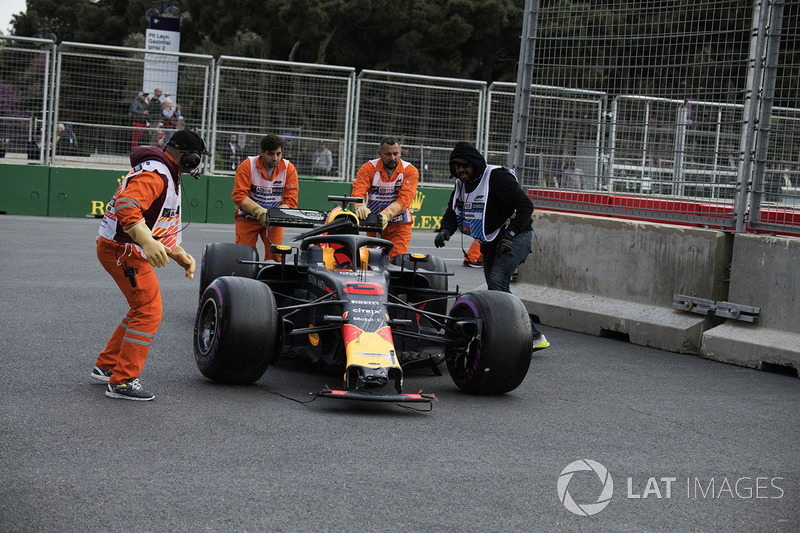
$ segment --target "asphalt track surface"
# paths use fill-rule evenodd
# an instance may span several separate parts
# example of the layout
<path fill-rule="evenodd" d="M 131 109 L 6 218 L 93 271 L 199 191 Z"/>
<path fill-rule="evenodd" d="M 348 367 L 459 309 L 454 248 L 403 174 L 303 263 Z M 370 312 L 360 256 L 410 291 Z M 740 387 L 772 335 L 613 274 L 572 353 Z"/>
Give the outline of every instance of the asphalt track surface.
<path fill-rule="evenodd" d="M 389 404 L 379 405 L 319 399 L 305 405 L 310 392 L 339 384 L 339 375 L 312 373 L 278 365 L 253 386 L 223 386 L 204 380 L 194 364 L 191 339 L 199 286 L 172 263 L 159 271 L 164 301 L 164 317 L 141 379 L 157 396 L 151 403 L 111 400 L 88 377 L 93 361 L 126 310 L 123 298 L 96 260 L 93 243 L 99 220 L 0 216 L 0 331 L 3 347 L 0 374 L 0 531 L 21 531 L 343 531 L 364 532 L 609 531 L 800 531 L 800 381 L 794 377 L 761 372 L 552 328 L 543 328 L 553 347 L 534 356 L 528 377 L 517 390 L 497 398 L 461 394 L 449 378 L 420 371 L 406 376 L 406 390 L 435 392 L 439 400 L 427 414 Z M 192 223 L 184 232 L 184 247 L 198 258 L 205 242 L 233 240 L 233 226 Z M 481 284 L 481 271 L 462 267 L 459 246 L 452 241 L 442 252 L 463 291 Z M 561 474 L 569 464 L 586 458 L 605 466 L 613 481 L 613 497 L 601 497 L 605 484 L 592 469 Z M 560 499 L 582 505 L 608 500 L 607 507 L 592 516 L 577 516 Z M 432 253 L 432 232 L 414 234 L 412 249 Z"/>

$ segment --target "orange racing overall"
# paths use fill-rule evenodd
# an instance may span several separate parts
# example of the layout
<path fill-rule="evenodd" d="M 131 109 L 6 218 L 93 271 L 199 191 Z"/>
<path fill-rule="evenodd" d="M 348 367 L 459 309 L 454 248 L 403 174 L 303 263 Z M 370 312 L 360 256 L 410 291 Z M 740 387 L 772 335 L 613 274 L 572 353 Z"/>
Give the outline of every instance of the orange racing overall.
<path fill-rule="evenodd" d="M 285 204 L 290 208 L 297 208 L 298 194 L 298 178 L 296 169 L 292 163 L 282 158 L 270 174 L 265 167 L 261 156 L 252 156 L 245 159 L 236 170 L 232 199 L 236 203 L 235 226 L 236 243 L 256 247 L 259 236 L 265 247 L 264 260 L 276 259 L 270 251 L 271 244 L 281 245 L 283 237 L 283 227 L 271 227 L 268 235 L 265 227 L 256 219 L 238 208 L 242 200 L 248 197 L 264 208 L 275 207 Z"/>
<path fill-rule="evenodd" d="M 162 302 L 159 284 L 154 269 L 146 259 L 142 250 L 123 229 L 144 219 L 145 223 L 169 250 L 180 249 L 180 179 L 177 166 L 172 157 L 156 147 L 138 147 L 131 154 L 131 163 L 135 166 L 123 180 L 106 209 L 97 240 L 97 256 L 104 269 L 109 273 L 125 297 L 130 307 L 95 363 L 98 368 L 113 370 L 110 380 L 111 385 L 121 384 L 140 375 L 162 316 Z"/>

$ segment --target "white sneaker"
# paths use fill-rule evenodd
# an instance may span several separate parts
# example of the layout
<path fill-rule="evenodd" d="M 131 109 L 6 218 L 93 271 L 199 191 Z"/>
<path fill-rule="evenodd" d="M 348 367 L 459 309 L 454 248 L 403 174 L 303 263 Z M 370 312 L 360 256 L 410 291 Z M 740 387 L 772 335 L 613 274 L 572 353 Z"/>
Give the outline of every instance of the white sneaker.
<path fill-rule="evenodd" d="M 548 348 L 550 346 L 549 342 L 543 334 L 541 334 L 536 338 L 534 339 L 533 343 L 532 352 L 534 352 Z"/>

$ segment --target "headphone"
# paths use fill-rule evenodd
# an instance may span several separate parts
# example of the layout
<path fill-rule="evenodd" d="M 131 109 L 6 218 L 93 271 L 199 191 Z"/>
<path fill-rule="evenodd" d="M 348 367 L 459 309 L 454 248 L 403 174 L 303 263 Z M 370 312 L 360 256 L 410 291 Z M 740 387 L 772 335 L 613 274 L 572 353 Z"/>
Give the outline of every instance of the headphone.
<path fill-rule="evenodd" d="M 199 178 L 199 168 L 202 158 L 202 154 L 206 154 L 206 147 L 205 143 L 197 133 L 187 129 L 176 134 L 176 136 L 183 132 L 187 132 L 192 135 L 203 146 L 198 152 L 184 152 L 181 156 L 180 165 L 189 170 L 191 175 L 197 179 Z M 179 150 L 183 150 L 173 142 L 176 139 L 171 139 L 164 147 L 164 152 L 170 146 Z"/>
<path fill-rule="evenodd" d="M 189 170 L 190 175 L 195 179 L 199 179 L 199 174 L 200 170 L 199 167 L 201 160 L 201 154 L 194 152 L 187 152 L 182 154 L 180 161 L 180 165 Z M 176 147 L 168 143 L 164 148 L 165 153 L 168 146 Z"/>
<path fill-rule="evenodd" d="M 186 168 L 192 170 L 198 167 L 201 161 L 201 155 L 195 152 L 189 152 L 183 154 L 179 163 Z"/>

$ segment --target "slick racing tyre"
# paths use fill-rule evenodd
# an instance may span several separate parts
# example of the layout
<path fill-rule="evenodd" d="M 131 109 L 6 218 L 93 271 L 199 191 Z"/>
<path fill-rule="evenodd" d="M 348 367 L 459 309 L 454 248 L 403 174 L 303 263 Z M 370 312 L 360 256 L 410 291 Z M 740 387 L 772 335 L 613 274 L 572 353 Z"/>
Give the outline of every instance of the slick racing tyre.
<path fill-rule="evenodd" d="M 456 301 L 450 312 L 450 329 L 463 338 L 463 342 L 448 345 L 445 352 L 448 371 L 455 384 L 464 391 L 477 394 L 502 394 L 513 390 L 521 384 L 527 374 L 531 360 L 532 330 L 528 313 L 520 300 L 511 294 L 498 291 L 476 291 L 465 294 Z M 481 318 L 481 327 L 479 331 L 471 325 L 471 320 Z M 465 321 L 459 326 L 458 321 Z"/>
<path fill-rule="evenodd" d="M 194 328 L 194 349 L 197 366 L 204 376 L 214 381 L 226 383 L 253 383 L 263 375 L 269 364 L 277 361 L 282 348 L 281 329 L 274 296 L 270 288 L 262 282 L 241 277 L 223 276 L 213 281 L 207 288 L 202 296 Z"/>
<path fill-rule="evenodd" d="M 200 296 L 204 293 L 205 289 L 217 278 L 221 276 L 239 276 L 254 279 L 258 271 L 258 265 L 239 263 L 237 260 L 258 261 L 258 252 L 253 246 L 231 243 L 209 243 L 204 248 L 201 259 L 200 268 Z"/>

